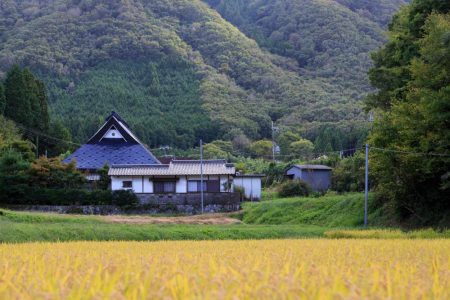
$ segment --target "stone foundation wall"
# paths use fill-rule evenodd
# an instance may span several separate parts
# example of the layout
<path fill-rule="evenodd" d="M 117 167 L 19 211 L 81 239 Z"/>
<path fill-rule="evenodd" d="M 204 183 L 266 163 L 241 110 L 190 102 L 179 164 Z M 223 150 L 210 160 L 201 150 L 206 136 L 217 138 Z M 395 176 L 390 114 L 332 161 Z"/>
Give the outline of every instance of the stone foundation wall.
<path fill-rule="evenodd" d="M 4 205 L 3 208 L 22 211 L 34 211 L 51 212 L 67 214 L 105 215 L 124 214 L 147 214 L 170 213 L 175 213 L 196 214 L 201 212 L 201 205 L 200 194 L 136 194 L 140 200 L 141 204 L 138 208 L 126 210 L 117 206 L 109 205 L 80 205 L 64 206 L 42 205 Z M 204 193 L 204 212 L 210 213 L 223 212 L 230 212 L 240 210 L 240 198 L 238 193 Z"/>
<path fill-rule="evenodd" d="M 138 197 L 142 206 L 155 209 L 159 212 L 170 212 L 172 211 L 193 214 L 201 212 L 201 195 L 198 193 L 188 193 L 184 194 L 136 194 Z M 239 193 L 204 193 L 204 212 L 230 212 L 240 210 L 240 197 Z"/>
<path fill-rule="evenodd" d="M 149 204 L 163 204 L 186 205 L 201 206 L 201 195 L 198 193 L 186 193 L 184 194 L 136 194 L 140 201 L 142 205 Z M 204 193 L 204 205 L 221 205 L 240 204 L 240 197 L 239 193 Z"/>

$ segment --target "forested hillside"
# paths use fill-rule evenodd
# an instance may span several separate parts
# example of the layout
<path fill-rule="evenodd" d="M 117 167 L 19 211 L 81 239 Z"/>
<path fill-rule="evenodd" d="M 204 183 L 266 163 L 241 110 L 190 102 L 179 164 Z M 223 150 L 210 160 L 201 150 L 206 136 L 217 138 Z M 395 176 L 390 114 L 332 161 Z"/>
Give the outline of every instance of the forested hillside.
<path fill-rule="evenodd" d="M 384 30 L 392 15 L 407 0 L 377 0 L 373 1 L 347 0 L 326 1 L 317 0 L 205 0 L 228 20 L 237 26 L 250 37 L 256 40 L 260 46 L 274 53 L 295 59 L 299 66 L 298 73 L 304 78 L 314 79 L 330 86 L 333 90 L 334 95 L 345 95 L 346 101 L 351 102 L 363 98 L 370 89 L 366 74 L 371 64 L 369 56 L 370 52 L 382 45 L 385 39 Z"/>
<path fill-rule="evenodd" d="M 16 62 L 31 68 L 47 86 L 52 117 L 67 125 L 76 141 L 82 142 L 92 133 L 111 110 L 119 111 L 145 143 L 155 146 L 166 144 L 186 148 L 193 146 L 201 136 L 206 141 L 244 136 L 254 140 L 269 137 L 271 120 L 300 131 L 304 137 L 314 140 L 327 127 L 349 133 L 358 132 L 364 126 L 361 99 L 369 90 L 365 74 L 370 65 L 368 54 L 384 42 L 383 29 L 390 16 L 403 1 L 266 1 L 226 1 L 174 0 L 49 0 L 33 1 L 5 0 L 0 2 L 0 77 Z"/>

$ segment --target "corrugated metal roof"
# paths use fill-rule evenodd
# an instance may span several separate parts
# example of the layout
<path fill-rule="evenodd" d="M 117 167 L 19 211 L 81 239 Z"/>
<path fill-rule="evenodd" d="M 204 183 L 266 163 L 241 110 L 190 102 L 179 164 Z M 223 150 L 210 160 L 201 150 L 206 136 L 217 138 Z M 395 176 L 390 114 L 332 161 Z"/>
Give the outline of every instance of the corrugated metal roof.
<path fill-rule="evenodd" d="M 328 166 L 324 165 L 314 165 L 310 164 L 308 165 L 294 165 L 290 168 L 295 167 L 296 167 L 300 169 L 305 169 L 322 170 L 332 170 L 332 168 Z"/>
<path fill-rule="evenodd" d="M 201 175 L 200 161 L 180 161 L 174 160 L 170 164 L 162 165 L 164 164 L 141 165 L 115 165 L 111 166 L 108 175 L 113 176 L 171 176 L 194 175 Z M 203 175 L 235 175 L 235 168 L 223 160 L 207 160 L 203 162 Z"/>

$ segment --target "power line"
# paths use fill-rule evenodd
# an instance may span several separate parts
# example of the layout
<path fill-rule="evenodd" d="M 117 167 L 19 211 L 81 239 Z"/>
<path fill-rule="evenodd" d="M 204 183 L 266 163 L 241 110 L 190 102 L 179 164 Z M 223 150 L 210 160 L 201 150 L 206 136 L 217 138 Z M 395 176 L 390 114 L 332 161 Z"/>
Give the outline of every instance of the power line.
<path fill-rule="evenodd" d="M 405 151 L 389 149 L 373 147 L 370 147 L 370 149 L 376 150 L 384 152 L 398 153 L 403 154 L 417 155 L 424 156 L 446 157 L 450 157 L 450 154 L 439 153 L 435 153 L 429 152 L 431 153 L 421 152 L 417 152 Z"/>
<path fill-rule="evenodd" d="M 423 152 L 417 152 L 397 150 L 391 149 L 381 148 L 370 146 L 370 149 L 385 152 L 404 154 L 425 156 L 444 157 L 450 157 L 450 154 L 443 153 Z M 36 136 L 44 137 L 44 139 L 56 141 L 74 145 L 77 146 L 82 146 L 82 144 L 77 143 L 61 139 L 47 134 L 35 129 L 31 129 L 26 127 L 21 124 L 16 123 L 17 126 L 23 130 Z M 338 153 L 355 151 L 363 149 L 363 147 L 357 147 L 359 148 L 341 149 L 343 150 L 330 151 L 318 153 L 315 155 L 321 156 L 329 154 L 333 154 Z M 292 157 L 292 154 L 277 154 L 276 157 Z M 273 155 L 261 155 L 260 158 L 273 158 Z M 151 151 L 157 150 L 161 150 L 161 148 L 152 148 Z M 244 153 L 240 152 L 234 152 L 239 155 L 244 155 Z"/>
<path fill-rule="evenodd" d="M 355 148 L 339 150 L 333 151 L 323 152 L 315 154 L 315 155 L 322 156 L 324 155 L 337 153 L 338 154 L 342 152 L 348 152 L 355 151 L 363 149 L 363 147 L 358 147 L 360 148 Z M 292 154 L 277 154 L 276 157 L 290 157 L 295 156 Z M 271 158 L 273 156 L 269 155 L 262 155 L 260 156 L 257 157 Z M 239 154 L 243 154 L 244 153 L 236 152 Z"/>
<path fill-rule="evenodd" d="M 36 136 L 40 136 L 51 140 L 62 142 L 69 144 L 71 144 L 76 146 L 80 146 L 82 145 L 71 141 L 69 141 L 65 140 L 51 136 L 40 131 L 35 129 L 31 129 L 26 127 L 22 125 L 17 123 L 16 125 L 23 130 Z"/>

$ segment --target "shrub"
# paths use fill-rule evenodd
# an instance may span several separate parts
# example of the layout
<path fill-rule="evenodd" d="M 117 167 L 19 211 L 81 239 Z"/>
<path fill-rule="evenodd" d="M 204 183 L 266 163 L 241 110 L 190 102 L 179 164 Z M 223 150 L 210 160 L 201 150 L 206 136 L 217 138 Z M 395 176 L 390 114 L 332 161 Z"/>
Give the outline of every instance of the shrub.
<path fill-rule="evenodd" d="M 289 180 L 280 185 L 278 189 L 278 193 L 280 197 L 284 197 L 303 196 L 308 196 L 310 192 L 310 188 L 306 182 L 299 180 Z"/>
<path fill-rule="evenodd" d="M 364 154 L 361 152 L 353 156 L 345 158 L 339 161 L 334 168 L 332 172 L 332 189 L 340 193 L 349 192 L 359 192 L 364 190 L 364 177 L 365 161 Z"/>
<path fill-rule="evenodd" d="M 91 192 L 86 190 L 74 189 L 51 189 L 32 187 L 25 185 L 15 185 L 4 189 L 0 187 L 0 204 L 34 205 L 108 205 L 112 203 L 112 195 L 111 191 L 95 191 Z"/>
<path fill-rule="evenodd" d="M 112 193 L 112 204 L 127 209 L 137 207 L 139 204 L 139 200 L 133 191 L 125 190 L 117 190 Z"/>
<path fill-rule="evenodd" d="M 237 193 L 239 193 L 241 201 L 243 201 L 245 198 L 245 191 L 244 187 L 240 186 L 236 186 L 235 184 L 234 188 L 234 192 Z"/>

